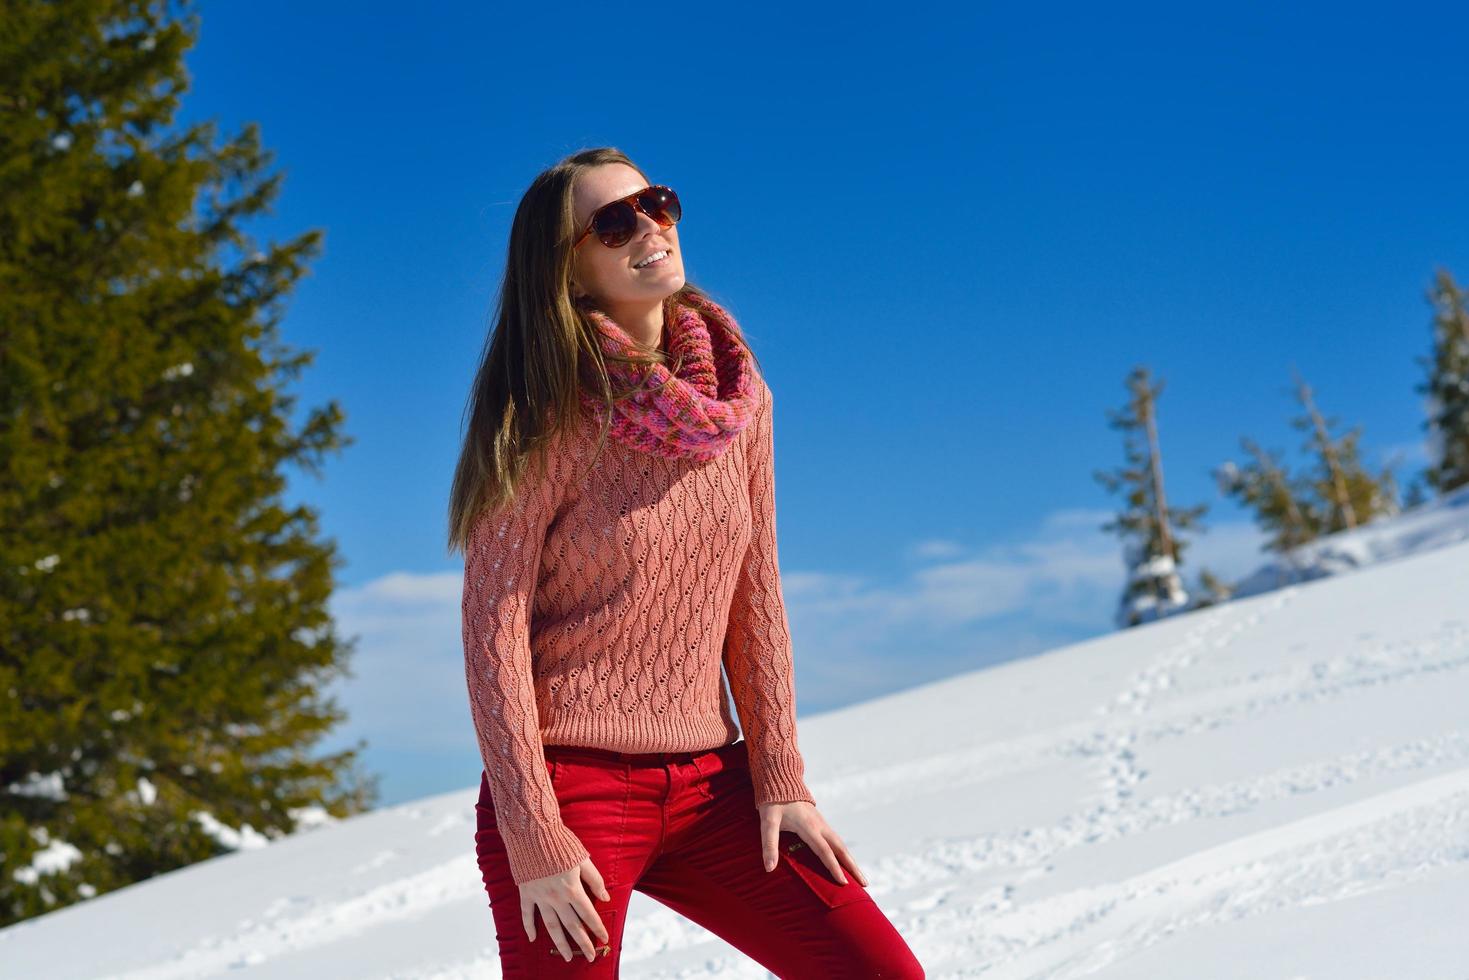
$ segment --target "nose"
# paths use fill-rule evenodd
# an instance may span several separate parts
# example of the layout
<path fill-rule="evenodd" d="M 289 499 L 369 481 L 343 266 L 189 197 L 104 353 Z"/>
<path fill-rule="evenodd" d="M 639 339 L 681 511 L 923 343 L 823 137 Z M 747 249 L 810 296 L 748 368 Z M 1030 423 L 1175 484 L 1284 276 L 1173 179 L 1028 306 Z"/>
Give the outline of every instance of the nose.
<path fill-rule="evenodd" d="M 639 237 L 643 237 L 650 233 L 657 233 L 665 230 L 664 227 L 655 220 L 640 210 L 637 214 Z"/>

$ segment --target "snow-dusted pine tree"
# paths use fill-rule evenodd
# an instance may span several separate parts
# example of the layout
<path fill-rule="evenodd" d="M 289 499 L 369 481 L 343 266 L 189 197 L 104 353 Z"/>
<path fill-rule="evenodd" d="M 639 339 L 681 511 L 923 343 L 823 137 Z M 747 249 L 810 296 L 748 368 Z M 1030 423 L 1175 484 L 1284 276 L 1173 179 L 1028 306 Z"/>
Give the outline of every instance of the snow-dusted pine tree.
<path fill-rule="evenodd" d="M 1331 533 L 1356 527 L 1378 517 L 1393 516 L 1400 511 L 1395 479 L 1389 466 L 1376 476 L 1369 472 L 1361 458 L 1359 445 L 1361 426 L 1356 427 L 1337 438 L 1332 435 L 1338 420 L 1323 415 L 1316 404 L 1312 389 L 1293 368 L 1297 398 L 1304 411 L 1291 421 L 1292 426 L 1309 433 L 1304 449 L 1316 466 L 1307 478 L 1313 497 L 1322 515 L 1321 533 Z"/>
<path fill-rule="evenodd" d="M 1130 396 L 1122 411 L 1108 410 L 1109 426 L 1123 432 L 1126 463 L 1112 472 L 1096 471 L 1093 476 L 1111 492 L 1123 494 L 1126 506 L 1113 520 L 1101 526 L 1101 530 L 1117 533 L 1123 540 L 1127 577 L 1115 617 L 1118 627 L 1128 627 L 1190 608 L 1189 596 L 1180 575 L 1181 558 L 1187 543 L 1178 538 L 1177 530 L 1203 529 L 1199 520 L 1208 508 L 1205 503 L 1186 509 L 1170 508 L 1166 500 L 1156 414 L 1157 397 L 1165 386 L 1161 379 L 1153 386 L 1147 367 L 1135 367 L 1125 382 Z"/>
<path fill-rule="evenodd" d="M 1433 351 L 1430 357 L 1415 359 L 1428 370 L 1428 378 L 1414 389 L 1428 396 L 1428 417 L 1422 425 L 1430 431 L 1431 462 L 1424 476 L 1429 485 L 1442 494 L 1469 483 L 1469 310 L 1464 293 L 1447 269 L 1439 268 L 1427 298 L 1433 308 Z"/>
<path fill-rule="evenodd" d="M 1325 522 L 1323 511 L 1313 498 L 1309 480 L 1290 474 L 1276 452 L 1265 450 L 1249 437 L 1242 437 L 1241 444 L 1250 458 L 1243 466 L 1228 461 L 1217 468 L 1214 473 L 1220 491 L 1253 512 L 1256 524 L 1268 535 L 1261 549 L 1281 554 L 1288 564 L 1293 549 L 1323 533 Z"/>
<path fill-rule="evenodd" d="M 212 122 L 170 132 L 197 24 L 182 2 L 70 1 L 7 3 L 0 19 L 0 669 L 0 926 L 227 851 L 252 834 L 276 837 L 310 819 L 359 811 L 375 798 L 376 782 L 354 770 L 359 748 L 318 756 L 307 750 L 344 717 L 323 686 L 345 672 L 350 644 L 338 637 L 328 611 L 336 547 L 320 538 L 314 510 L 282 502 L 288 464 L 317 473 L 322 455 L 347 443 L 335 401 L 293 423 L 284 384 L 312 360 L 275 339 L 280 305 L 319 248 L 320 231 L 259 250 L 240 224 L 268 207 L 279 186 L 254 125 L 218 146 Z"/>
<path fill-rule="evenodd" d="M 1197 576 L 1197 581 L 1191 593 L 1192 608 L 1201 608 L 1226 602 L 1233 596 L 1234 590 L 1233 586 L 1208 568 L 1201 568 Z"/>

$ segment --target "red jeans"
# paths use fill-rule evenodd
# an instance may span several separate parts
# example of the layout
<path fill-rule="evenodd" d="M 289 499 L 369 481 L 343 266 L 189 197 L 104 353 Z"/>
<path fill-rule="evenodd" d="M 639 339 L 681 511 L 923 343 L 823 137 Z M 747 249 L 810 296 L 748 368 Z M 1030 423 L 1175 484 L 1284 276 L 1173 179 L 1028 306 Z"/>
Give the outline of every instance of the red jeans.
<path fill-rule="evenodd" d="M 811 848 L 793 831 L 781 831 L 777 869 L 766 873 L 761 858 L 759 822 L 744 739 L 707 752 L 629 753 L 553 745 L 545 746 L 548 770 L 565 825 L 582 840 L 612 899 L 608 903 L 587 892 L 609 934 L 611 951 L 589 962 L 573 941 L 571 962 L 564 960 L 537 912 L 535 942 L 527 940 L 520 912 L 519 887 L 513 882 L 486 777 L 482 772 L 475 839 L 477 858 L 493 914 L 503 978 L 617 977 L 626 913 L 633 889 L 642 892 L 726 940 L 780 978 L 899 978 L 911 980 L 925 976 L 920 963 L 867 891 L 848 871 L 846 885 L 837 883 Z"/>

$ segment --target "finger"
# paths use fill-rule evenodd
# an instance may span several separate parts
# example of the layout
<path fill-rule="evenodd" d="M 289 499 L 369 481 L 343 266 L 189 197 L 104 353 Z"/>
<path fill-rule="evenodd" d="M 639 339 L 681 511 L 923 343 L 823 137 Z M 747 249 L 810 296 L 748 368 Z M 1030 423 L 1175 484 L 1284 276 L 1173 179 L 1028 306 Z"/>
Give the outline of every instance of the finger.
<path fill-rule="evenodd" d="M 595 948 L 582 923 L 574 906 L 569 904 L 557 911 L 566 930 L 570 935 L 570 940 L 590 963 L 595 961 Z M 566 959 L 570 960 L 571 954 Z"/>
<path fill-rule="evenodd" d="M 761 822 L 762 856 L 764 869 L 768 872 L 774 869 L 778 860 L 779 835 L 780 827 L 776 820 Z"/>
<path fill-rule="evenodd" d="M 571 948 L 555 907 L 548 903 L 541 905 L 542 918 L 556 948 L 567 962 L 571 962 L 572 956 Z"/>
<path fill-rule="evenodd" d="M 534 920 L 535 906 L 533 902 L 528 900 L 522 895 L 521 912 L 523 925 L 525 929 L 528 940 L 533 943 L 535 940 L 535 931 Z"/>
<path fill-rule="evenodd" d="M 583 882 L 591 882 L 591 893 L 597 894 L 602 901 L 611 901 L 611 897 L 605 886 L 602 876 L 588 858 L 581 866 Z"/>
<path fill-rule="evenodd" d="M 823 863 L 839 883 L 846 884 L 848 880 L 831 846 L 820 835 L 814 835 L 814 839 L 807 841 L 820 857 Z"/>
<path fill-rule="evenodd" d="M 869 882 L 866 876 L 857 865 L 854 858 L 844 843 L 838 837 L 831 840 L 832 846 L 843 865 L 853 873 L 864 887 L 868 886 Z"/>
<path fill-rule="evenodd" d="M 572 897 L 571 904 L 574 911 L 581 921 L 592 927 L 602 943 L 606 943 L 608 939 L 607 931 L 589 896 L 582 891 Z"/>

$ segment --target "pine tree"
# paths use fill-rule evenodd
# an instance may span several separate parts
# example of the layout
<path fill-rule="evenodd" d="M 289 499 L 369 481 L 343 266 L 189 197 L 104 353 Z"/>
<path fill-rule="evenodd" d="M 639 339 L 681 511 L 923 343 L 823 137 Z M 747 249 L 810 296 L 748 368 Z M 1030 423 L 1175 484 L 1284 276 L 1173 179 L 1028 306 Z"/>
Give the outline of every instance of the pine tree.
<path fill-rule="evenodd" d="M 1220 490 L 1254 512 L 1256 524 L 1269 535 L 1262 549 L 1285 555 L 1324 532 L 1325 521 L 1318 507 L 1311 497 L 1311 488 L 1307 482 L 1290 474 L 1276 452 L 1265 450 L 1249 437 L 1243 437 L 1240 442 L 1251 460 L 1241 467 L 1229 460 L 1214 472 Z"/>
<path fill-rule="evenodd" d="M 1413 477 L 1404 493 L 1402 505 L 1405 510 L 1416 507 L 1426 502 L 1429 498 L 1425 486 L 1425 477 L 1422 473 Z"/>
<path fill-rule="evenodd" d="M 1389 466 L 1380 476 L 1369 473 L 1360 457 L 1360 425 L 1339 437 L 1331 436 L 1337 420 L 1325 417 L 1317 407 L 1311 387 L 1294 371 L 1297 397 L 1303 409 L 1302 415 L 1292 419 L 1292 426 L 1309 433 L 1304 449 L 1316 461 L 1316 469 L 1309 478 L 1313 495 L 1326 517 L 1321 533 L 1349 530 L 1380 516 L 1392 516 L 1399 512 L 1395 480 Z"/>
<path fill-rule="evenodd" d="M 269 206 L 279 187 L 254 125 L 218 146 L 213 122 L 170 131 L 198 22 L 180 3 L 16 0 L 0 15 L 0 666 L 0 926 L 230 850 L 241 833 L 277 837 L 310 820 L 358 812 L 376 796 L 376 783 L 355 769 L 359 747 L 319 757 L 308 751 L 344 714 L 322 688 L 346 672 L 351 646 L 337 636 L 327 606 L 337 559 L 332 543 L 320 541 L 315 512 L 281 501 L 287 464 L 318 474 L 323 455 L 347 444 L 337 403 L 310 411 L 293 429 L 286 386 L 312 359 L 277 342 L 281 304 L 319 249 L 319 230 L 260 250 L 240 225 Z"/>
<path fill-rule="evenodd" d="M 1188 509 L 1170 508 L 1166 499 L 1156 418 L 1156 401 L 1164 386 L 1162 379 L 1154 386 L 1145 367 L 1135 367 L 1125 383 L 1131 398 L 1122 410 L 1108 412 L 1110 426 L 1123 432 L 1126 464 L 1112 472 L 1096 471 L 1093 476 L 1110 491 L 1123 494 L 1127 508 L 1100 529 L 1118 534 L 1124 541 L 1124 561 L 1129 573 L 1115 618 L 1118 625 L 1125 628 L 1189 608 L 1189 598 L 1179 573 L 1187 543 L 1177 538 L 1177 530 L 1201 529 L 1199 520 L 1208 508 L 1204 503 Z"/>
<path fill-rule="evenodd" d="M 1192 596 L 1191 608 L 1204 608 L 1226 602 L 1232 597 L 1234 590 L 1232 586 L 1211 570 L 1206 567 L 1200 570 Z"/>
<path fill-rule="evenodd" d="M 1436 272 L 1435 283 L 1428 291 L 1428 299 L 1433 308 L 1433 354 L 1428 358 L 1415 358 L 1429 372 L 1426 381 L 1414 388 L 1417 392 L 1428 395 L 1428 417 L 1422 425 L 1430 431 L 1434 459 L 1424 475 L 1428 484 L 1442 494 L 1469 483 L 1469 306 L 1464 293 L 1447 270 L 1441 268 Z"/>

